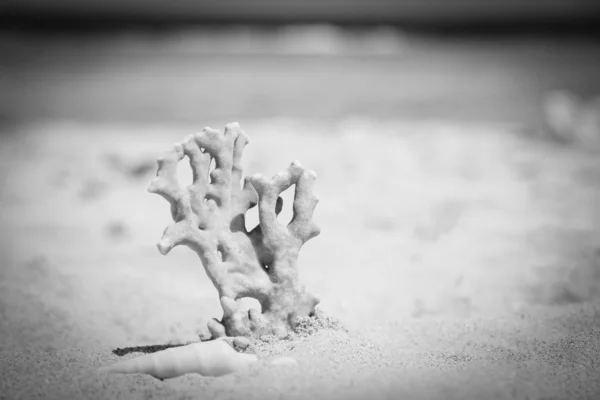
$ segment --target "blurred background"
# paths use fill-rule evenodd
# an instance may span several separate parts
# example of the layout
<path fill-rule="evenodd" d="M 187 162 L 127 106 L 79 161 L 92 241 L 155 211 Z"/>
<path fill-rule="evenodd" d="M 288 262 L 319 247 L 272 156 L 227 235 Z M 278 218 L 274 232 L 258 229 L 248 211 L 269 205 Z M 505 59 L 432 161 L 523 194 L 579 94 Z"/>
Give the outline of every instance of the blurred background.
<path fill-rule="evenodd" d="M 206 319 L 220 316 L 218 297 L 193 252 L 179 247 L 163 258 L 154 247 L 170 220 L 166 201 L 145 191 L 162 150 L 205 126 L 222 129 L 227 122 L 239 121 L 252 140 L 244 156 L 246 173 L 274 174 L 296 159 L 319 174 L 316 187 L 321 199 L 316 216 L 323 233 L 303 249 L 301 280 L 322 299 L 326 309 L 357 327 L 404 318 L 466 318 L 518 312 L 525 307 L 582 304 L 600 298 L 600 164 L 600 100 L 600 2 L 593 0 L 218 0 L 143 1 L 139 0 L 17 0 L 0 3 L 0 215 L 5 232 L 0 243 L 0 333 L 14 343 L 96 341 L 107 344 L 162 342 L 204 330 Z M 291 218 L 291 193 L 285 192 L 283 219 Z M 181 183 L 189 182 L 191 172 L 180 168 Z"/>
<path fill-rule="evenodd" d="M 337 119 L 356 115 L 382 118 L 445 119 L 512 122 L 534 126 L 543 120 L 542 101 L 547 91 L 562 89 L 587 98 L 599 92 L 600 49 L 597 32 L 600 19 L 600 3 L 594 0 L 481 0 L 477 1 L 457 0 L 316 0 L 294 1 L 182 0 L 175 2 L 131 0 L 86 1 L 9 0 L 0 6 L 0 117 L 2 121 L 27 121 L 39 119 L 66 119 L 112 121 L 172 121 L 222 125 L 223 121 L 270 117 Z"/>

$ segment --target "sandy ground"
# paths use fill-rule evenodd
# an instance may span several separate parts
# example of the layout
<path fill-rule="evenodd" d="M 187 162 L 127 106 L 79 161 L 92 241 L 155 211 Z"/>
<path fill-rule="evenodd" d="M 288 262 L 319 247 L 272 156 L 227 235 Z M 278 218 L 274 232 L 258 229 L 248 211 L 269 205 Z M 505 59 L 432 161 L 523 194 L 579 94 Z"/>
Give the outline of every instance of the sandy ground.
<path fill-rule="evenodd" d="M 319 174 L 316 189 L 321 198 L 315 217 L 323 232 L 301 252 L 301 280 L 322 299 L 321 309 L 341 319 L 349 332 L 322 332 L 282 348 L 281 353 L 297 358 L 299 366 L 287 368 L 260 367 L 216 379 L 190 375 L 162 382 L 147 376 L 102 375 L 96 368 L 116 362 L 115 348 L 186 342 L 198 338 L 209 318 L 222 316 L 216 294 L 195 254 L 186 248 L 177 248 L 164 258 L 154 246 L 170 219 L 166 201 L 145 191 L 154 171 L 146 168 L 169 144 L 202 127 L 170 124 L 96 124 L 57 122 L 6 127 L 0 138 L 0 216 L 3 229 L 0 252 L 0 397 L 9 399 L 242 398 L 246 399 L 313 398 L 575 399 L 600 397 L 600 166 L 597 153 L 531 138 L 509 125 L 364 119 L 314 124 L 291 119 L 240 120 L 252 141 L 245 153 L 245 173 L 274 174 L 296 158 Z M 138 173 L 124 173 L 116 159 L 140 167 Z M 182 165 L 181 182 L 188 181 L 191 173 Z M 280 217 L 285 223 L 292 213 L 287 207 Z"/>

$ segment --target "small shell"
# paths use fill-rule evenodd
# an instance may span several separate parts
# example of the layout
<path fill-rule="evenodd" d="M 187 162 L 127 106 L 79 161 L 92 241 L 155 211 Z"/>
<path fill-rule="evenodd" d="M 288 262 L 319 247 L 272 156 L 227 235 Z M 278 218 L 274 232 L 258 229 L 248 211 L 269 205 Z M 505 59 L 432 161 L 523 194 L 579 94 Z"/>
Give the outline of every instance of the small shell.
<path fill-rule="evenodd" d="M 160 379 L 168 379 L 191 373 L 197 373 L 204 376 L 219 376 L 235 372 L 248 366 L 257 361 L 257 357 L 252 354 L 239 353 L 223 340 L 213 340 L 206 342 L 194 343 L 189 345 L 176 347 L 120 362 L 108 367 L 100 368 L 104 371 L 114 373 L 145 373 Z"/>

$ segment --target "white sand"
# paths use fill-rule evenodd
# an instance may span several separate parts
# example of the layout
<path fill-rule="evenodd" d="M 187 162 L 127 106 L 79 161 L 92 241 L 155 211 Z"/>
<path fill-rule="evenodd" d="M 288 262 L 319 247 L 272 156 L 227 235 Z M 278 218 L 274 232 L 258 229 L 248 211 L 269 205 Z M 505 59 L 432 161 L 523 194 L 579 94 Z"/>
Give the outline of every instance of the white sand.
<path fill-rule="evenodd" d="M 319 173 L 316 189 L 322 199 L 315 214 L 323 234 L 306 245 L 300 260 L 302 282 L 322 299 L 322 308 L 343 321 L 349 333 L 328 331 L 278 347 L 277 353 L 297 358 L 299 366 L 274 368 L 265 363 L 250 370 L 219 378 L 188 376 L 162 382 L 147 376 L 102 375 L 95 370 L 120 359 L 110 351 L 116 348 L 186 342 L 204 332 L 207 319 L 221 316 L 217 296 L 194 252 L 178 247 L 165 258 L 154 247 L 170 218 L 166 201 L 145 191 L 152 174 L 137 178 L 124 175 L 105 161 L 114 152 L 129 160 L 151 160 L 173 142 L 202 127 L 59 124 L 6 128 L 0 139 L 0 221 L 4 231 L 0 247 L 0 397 L 29 399 L 98 398 L 224 399 L 387 398 L 593 398 L 600 395 L 600 207 L 600 164 L 597 154 L 524 138 L 504 126 L 455 126 L 445 123 L 417 124 L 355 120 L 331 126 L 280 121 L 240 121 L 252 140 L 245 154 L 246 173 L 274 174 L 295 158 Z M 291 217 L 289 208 L 282 213 L 282 221 Z"/>

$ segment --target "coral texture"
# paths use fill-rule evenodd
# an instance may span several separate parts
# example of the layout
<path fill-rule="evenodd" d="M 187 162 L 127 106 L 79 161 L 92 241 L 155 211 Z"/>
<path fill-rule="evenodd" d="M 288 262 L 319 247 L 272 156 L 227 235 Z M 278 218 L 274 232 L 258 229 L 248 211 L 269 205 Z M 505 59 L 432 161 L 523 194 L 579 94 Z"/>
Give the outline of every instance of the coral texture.
<path fill-rule="evenodd" d="M 312 189 L 316 175 L 296 161 L 270 179 L 258 174 L 245 178 L 242 188 L 242 153 L 249 140 L 237 123 L 226 124 L 225 133 L 209 128 L 188 136 L 158 159 L 158 171 L 148 190 L 165 198 L 171 205 L 171 213 L 174 223 L 167 227 L 158 245 L 159 251 L 164 255 L 177 245 L 186 245 L 198 254 L 209 278 L 217 289 L 223 310 L 222 321 L 214 319 L 207 324 L 213 338 L 225 336 L 249 336 L 253 333 L 286 336 L 296 318 L 310 315 L 319 301 L 316 297 L 306 291 L 298 279 L 297 262 L 300 249 L 308 240 L 318 235 L 321 229 L 311 220 L 318 201 Z M 279 195 L 294 184 L 293 219 L 286 227 L 277 221 L 277 217 L 283 206 L 283 200 Z M 184 189 L 177 182 L 177 166 L 184 156 L 188 156 L 193 175 L 193 183 Z M 258 205 L 259 225 L 248 232 L 245 226 L 245 215 L 248 210 Z M 254 309 L 245 310 L 240 301 L 245 297 L 256 298 L 261 305 L 262 311 Z M 216 164 L 210 171 L 212 159 Z"/>

